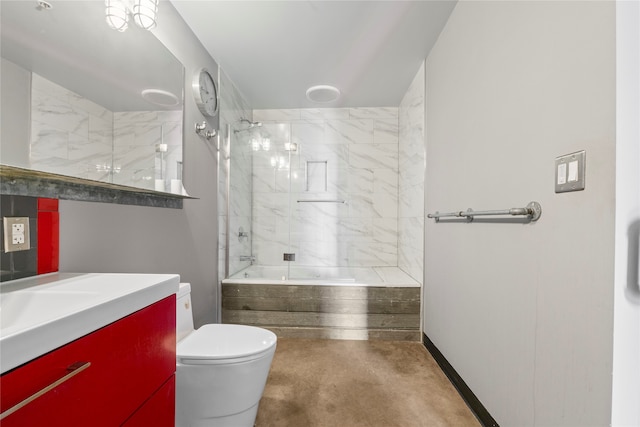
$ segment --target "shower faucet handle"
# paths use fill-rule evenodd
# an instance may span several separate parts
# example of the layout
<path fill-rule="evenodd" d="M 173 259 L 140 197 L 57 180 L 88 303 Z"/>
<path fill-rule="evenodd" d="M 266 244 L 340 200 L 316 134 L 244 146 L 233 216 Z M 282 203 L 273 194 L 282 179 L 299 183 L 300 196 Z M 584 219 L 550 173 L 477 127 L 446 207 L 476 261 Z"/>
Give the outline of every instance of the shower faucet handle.
<path fill-rule="evenodd" d="M 195 131 L 198 135 L 210 140 L 215 137 L 218 133 L 216 129 L 207 130 L 207 123 L 208 122 L 204 121 L 203 122 L 195 124 Z"/>

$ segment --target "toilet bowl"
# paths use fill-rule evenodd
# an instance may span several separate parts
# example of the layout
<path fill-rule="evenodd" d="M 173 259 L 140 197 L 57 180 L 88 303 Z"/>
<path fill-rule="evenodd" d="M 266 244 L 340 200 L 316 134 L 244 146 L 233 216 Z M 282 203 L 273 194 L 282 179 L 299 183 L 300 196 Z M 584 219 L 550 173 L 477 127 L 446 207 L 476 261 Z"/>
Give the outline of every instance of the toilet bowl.
<path fill-rule="evenodd" d="M 278 339 L 275 334 L 265 329 L 250 326 L 226 324 L 207 324 L 194 331 L 193 324 L 189 284 L 180 284 L 177 302 L 177 354 L 176 377 L 176 427 L 253 427 L 257 415 L 258 405 L 264 389 Z"/>

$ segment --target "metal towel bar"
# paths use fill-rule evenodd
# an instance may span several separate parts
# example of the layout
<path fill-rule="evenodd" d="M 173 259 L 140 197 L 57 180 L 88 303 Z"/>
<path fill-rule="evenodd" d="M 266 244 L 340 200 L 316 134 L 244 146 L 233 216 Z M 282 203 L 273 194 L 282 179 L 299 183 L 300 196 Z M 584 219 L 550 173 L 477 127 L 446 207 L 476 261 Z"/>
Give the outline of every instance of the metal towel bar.
<path fill-rule="evenodd" d="M 437 212 L 427 215 L 428 218 L 434 218 L 438 222 L 440 218 L 447 217 L 462 217 L 466 218 L 471 222 L 475 216 L 494 216 L 501 215 L 524 216 L 528 216 L 531 221 L 536 221 L 540 218 L 542 211 L 541 205 L 537 202 L 533 201 L 523 208 L 515 208 L 500 210 L 474 211 L 470 209 L 463 211 L 444 213 Z"/>

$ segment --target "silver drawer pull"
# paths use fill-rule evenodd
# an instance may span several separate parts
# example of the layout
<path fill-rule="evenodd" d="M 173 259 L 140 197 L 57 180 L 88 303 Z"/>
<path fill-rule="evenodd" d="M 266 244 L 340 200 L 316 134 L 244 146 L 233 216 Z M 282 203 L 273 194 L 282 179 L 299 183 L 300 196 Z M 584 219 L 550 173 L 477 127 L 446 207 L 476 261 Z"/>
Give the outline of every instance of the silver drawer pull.
<path fill-rule="evenodd" d="M 42 389 L 0 414 L 0 420 L 8 416 L 26 406 L 35 400 L 81 372 L 91 366 L 91 362 L 77 362 L 67 367 L 68 373 L 64 376 Z"/>

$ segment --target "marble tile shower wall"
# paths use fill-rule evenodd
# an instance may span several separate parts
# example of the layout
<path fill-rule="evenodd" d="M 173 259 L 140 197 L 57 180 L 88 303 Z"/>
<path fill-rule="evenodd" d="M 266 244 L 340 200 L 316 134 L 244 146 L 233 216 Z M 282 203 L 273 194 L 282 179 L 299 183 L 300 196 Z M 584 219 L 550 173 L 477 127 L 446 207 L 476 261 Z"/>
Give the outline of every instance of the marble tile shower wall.
<path fill-rule="evenodd" d="M 251 255 L 251 152 L 248 141 L 249 132 L 233 133 L 243 127 L 240 123 L 241 117 L 251 120 L 252 112 L 244 97 L 222 69 L 220 75 L 220 137 L 218 195 L 218 216 L 219 232 L 218 251 L 219 281 L 226 277 L 226 246 L 227 220 L 231 231 L 229 242 L 229 274 L 232 274 L 251 264 L 247 261 L 240 261 L 240 255 Z M 247 238 L 238 238 L 238 231 L 241 226 L 245 232 L 249 233 Z M 229 212 L 227 215 L 227 205 L 229 205 Z"/>
<path fill-rule="evenodd" d="M 425 112 L 424 91 L 424 63 L 418 72 L 400 104 L 399 113 L 400 138 L 399 149 L 399 171 L 398 266 L 418 282 L 423 283 L 424 245 L 424 188 L 425 166 L 424 129 Z"/>
<path fill-rule="evenodd" d="M 32 168 L 49 172 L 102 181 L 153 189 L 156 178 L 160 178 L 160 156 L 156 151 L 156 145 L 163 142 L 169 146 L 161 166 L 166 180 L 177 176 L 177 160 L 182 158 L 182 111 L 155 111 L 113 112 L 34 73 L 32 77 L 32 103 L 31 164 Z"/>
<path fill-rule="evenodd" d="M 398 259 L 397 235 L 398 213 L 398 145 L 399 133 L 397 108 L 345 108 L 330 109 L 254 110 L 252 119 L 263 122 L 260 138 L 253 143 L 253 254 L 260 265 L 283 265 L 283 252 L 296 252 L 296 265 L 333 266 L 396 266 Z M 300 200 L 344 200 L 344 203 L 297 202 Z M 297 143 L 297 151 L 287 151 L 285 147 L 289 143 Z"/>

